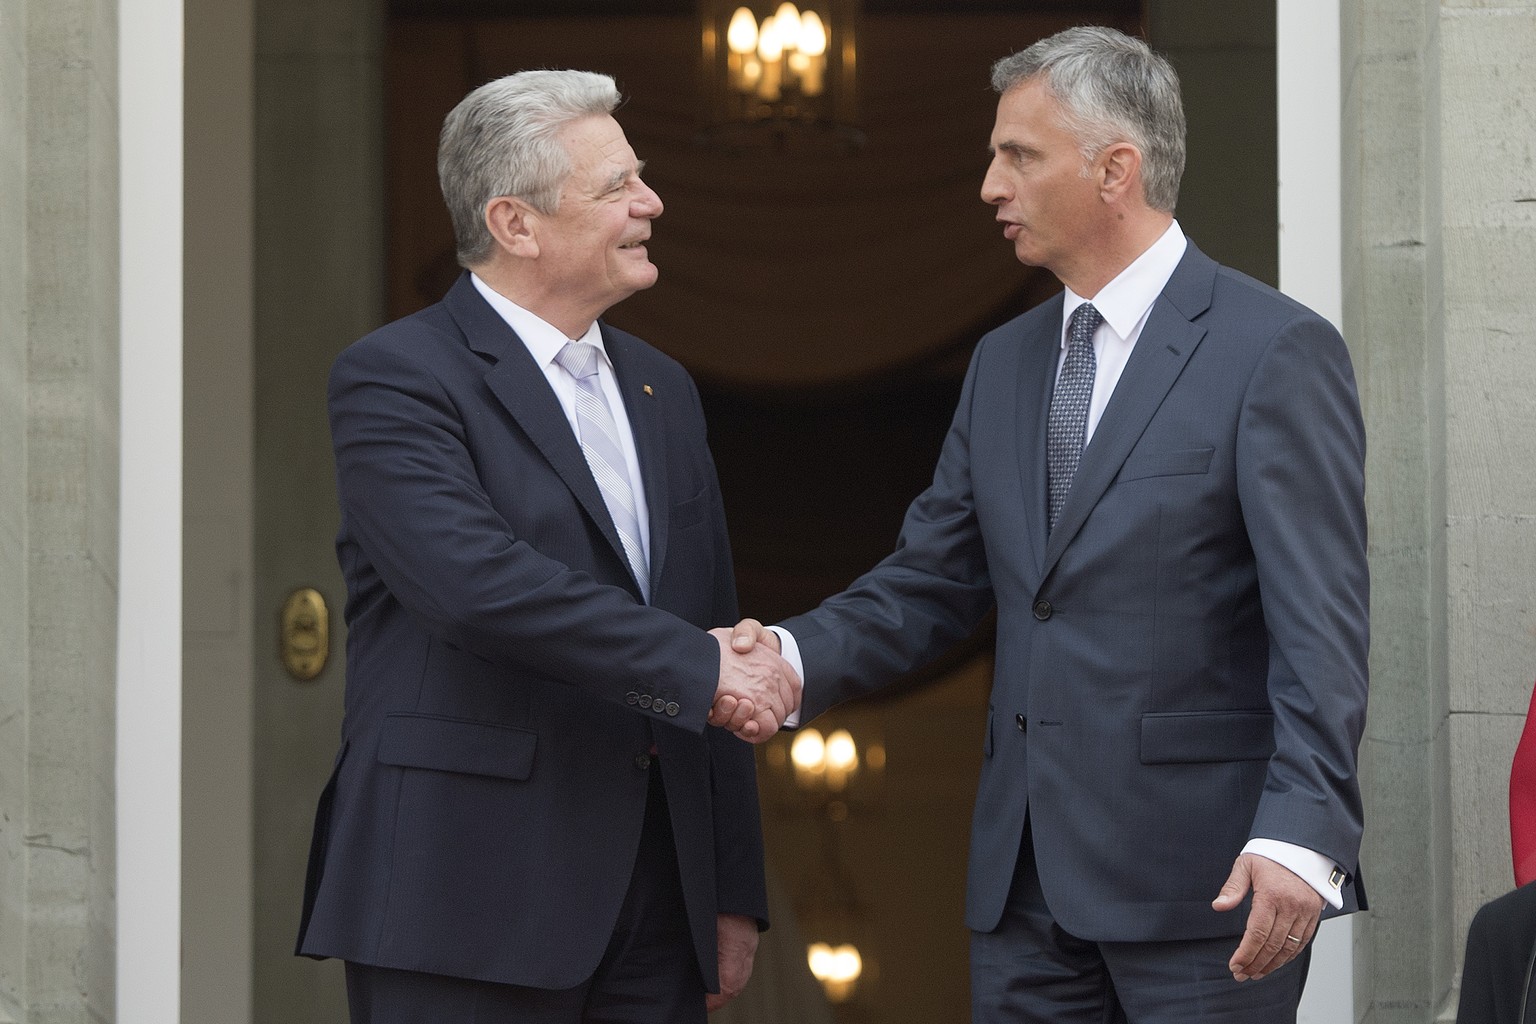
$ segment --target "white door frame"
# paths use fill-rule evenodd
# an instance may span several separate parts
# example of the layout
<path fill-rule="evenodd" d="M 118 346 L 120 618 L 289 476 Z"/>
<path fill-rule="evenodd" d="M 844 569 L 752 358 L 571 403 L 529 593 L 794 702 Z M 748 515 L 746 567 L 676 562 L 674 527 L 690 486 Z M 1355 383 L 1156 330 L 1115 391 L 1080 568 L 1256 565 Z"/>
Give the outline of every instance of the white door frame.
<path fill-rule="evenodd" d="M 1341 0 L 1276 0 L 1277 145 L 1278 155 L 1279 283 L 1282 290 L 1313 309 L 1343 330 L 1342 237 L 1342 117 Z M 1324 923 L 1314 940 L 1308 980 L 1297 1024 L 1352 1024 L 1354 1016 L 1353 918 L 1348 916 Z"/>
<path fill-rule="evenodd" d="M 116 1020 L 122 1024 L 163 1024 L 180 1019 L 181 865 L 182 430 L 183 0 L 119 0 L 118 46 L 121 435 L 115 794 L 116 828 Z"/>

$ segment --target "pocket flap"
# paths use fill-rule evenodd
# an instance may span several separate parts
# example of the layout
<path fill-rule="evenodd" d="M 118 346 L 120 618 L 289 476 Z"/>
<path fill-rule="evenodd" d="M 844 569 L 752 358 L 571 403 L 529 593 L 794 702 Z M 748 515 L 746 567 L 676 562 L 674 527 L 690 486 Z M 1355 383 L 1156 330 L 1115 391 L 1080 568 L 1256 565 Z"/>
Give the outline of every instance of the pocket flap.
<path fill-rule="evenodd" d="M 1147 713 L 1141 719 L 1141 762 L 1145 764 L 1266 760 L 1274 753 L 1273 714 L 1266 710 L 1222 711 Z"/>
<path fill-rule="evenodd" d="M 1215 452 L 1214 446 L 1190 449 L 1134 454 L 1124 463 L 1120 476 L 1122 482 L 1138 479 L 1166 476 L 1204 474 L 1209 471 Z"/>
<path fill-rule="evenodd" d="M 381 763 L 404 767 L 420 768 L 521 780 L 531 774 L 537 735 L 524 729 L 490 723 L 423 715 L 399 713 L 387 716 L 382 729 L 378 758 Z"/>

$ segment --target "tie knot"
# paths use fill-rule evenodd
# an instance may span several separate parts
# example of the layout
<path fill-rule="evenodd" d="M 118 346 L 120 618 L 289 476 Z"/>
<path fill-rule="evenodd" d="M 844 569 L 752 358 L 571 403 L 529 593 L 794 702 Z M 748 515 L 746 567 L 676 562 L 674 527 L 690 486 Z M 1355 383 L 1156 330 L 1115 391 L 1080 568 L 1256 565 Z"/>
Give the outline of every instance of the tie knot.
<path fill-rule="evenodd" d="M 1104 319 L 1101 313 L 1090 303 L 1085 302 L 1078 306 L 1073 312 L 1069 326 L 1069 343 L 1074 343 L 1079 341 L 1091 343 L 1092 336 Z"/>
<path fill-rule="evenodd" d="M 598 354 L 595 345 L 577 342 L 568 342 L 555 356 L 556 361 L 574 377 L 578 380 L 596 376 L 598 368 Z"/>

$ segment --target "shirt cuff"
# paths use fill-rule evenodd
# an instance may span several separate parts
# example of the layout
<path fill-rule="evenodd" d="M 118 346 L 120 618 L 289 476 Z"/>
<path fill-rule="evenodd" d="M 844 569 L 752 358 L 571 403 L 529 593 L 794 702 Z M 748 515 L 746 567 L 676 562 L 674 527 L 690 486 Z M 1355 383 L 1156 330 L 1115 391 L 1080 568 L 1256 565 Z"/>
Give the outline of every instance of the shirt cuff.
<path fill-rule="evenodd" d="M 805 683 L 804 665 L 797 641 L 789 632 L 778 626 L 766 627 L 780 638 L 781 656 L 788 662 L 802 682 L 801 700 L 803 704 Z M 792 729 L 800 726 L 800 712 L 798 708 L 785 719 L 782 727 Z"/>
<path fill-rule="evenodd" d="M 1301 846 L 1272 839 L 1256 838 L 1248 841 L 1241 853 L 1261 855 L 1288 869 L 1308 883 L 1329 904 L 1336 909 L 1342 909 L 1343 903 L 1341 888 L 1345 873 L 1331 859 Z"/>

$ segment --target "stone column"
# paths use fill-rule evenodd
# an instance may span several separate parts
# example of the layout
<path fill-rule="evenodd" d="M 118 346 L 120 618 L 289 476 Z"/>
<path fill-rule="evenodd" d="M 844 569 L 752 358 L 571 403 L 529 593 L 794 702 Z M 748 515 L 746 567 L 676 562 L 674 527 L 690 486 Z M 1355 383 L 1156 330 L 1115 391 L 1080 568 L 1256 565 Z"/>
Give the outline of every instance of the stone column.
<path fill-rule="evenodd" d="M 113 782 L 118 460 L 116 57 L 116 6 L 106 0 L 0 0 L 0 297 L 0 550 L 0 665 L 0 1019 L 39 1024 L 112 1020 L 114 981 L 114 837 Z"/>
<path fill-rule="evenodd" d="M 1536 347 L 1536 80 L 1529 70 L 1536 58 L 1536 3 L 1531 0 L 1446 0 L 1433 6 L 1439 47 L 1434 101 L 1426 119 L 1439 142 L 1428 165 L 1440 225 L 1432 321 L 1444 340 L 1448 737 L 1451 850 L 1449 945 L 1459 968 L 1469 920 L 1479 905 L 1513 888 L 1507 797 L 1510 765 L 1536 676 Z"/>
<path fill-rule="evenodd" d="M 26 312 L 28 175 L 26 0 L 0 0 L 0 578 L 9 582 L 0 591 L 0 1024 L 15 1024 L 24 1019 L 27 993 L 27 850 L 25 842 L 28 783 L 27 709 L 29 705 L 27 508 L 27 323 Z"/>
<path fill-rule="evenodd" d="M 1368 494 L 1373 572 L 1372 706 L 1365 751 L 1368 817 L 1366 879 L 1373 909 L 1360 1000 L 1363 1021 L 1422 1022 L 1454 1019 L 1456 978 L 1468 920 L 1479 904 L 1511 887 L 1506 806 L 1509 762 L 1536 670 L 1536 478 L 1531 459 L 1536 299 L 1528 281 L 1536 256 L 1536 175 L 1532 149 L 1536 84 L 1518 70 L 1536 56 L 1536 3 L 1351 0 L 1344 5 L 1346 334 L 1356 352 L 1370 439 Z"/>

